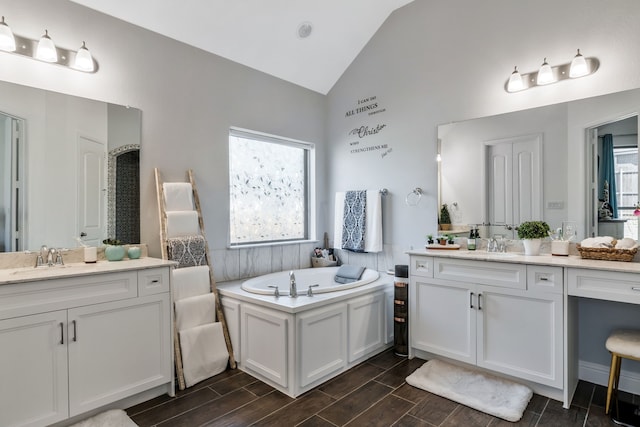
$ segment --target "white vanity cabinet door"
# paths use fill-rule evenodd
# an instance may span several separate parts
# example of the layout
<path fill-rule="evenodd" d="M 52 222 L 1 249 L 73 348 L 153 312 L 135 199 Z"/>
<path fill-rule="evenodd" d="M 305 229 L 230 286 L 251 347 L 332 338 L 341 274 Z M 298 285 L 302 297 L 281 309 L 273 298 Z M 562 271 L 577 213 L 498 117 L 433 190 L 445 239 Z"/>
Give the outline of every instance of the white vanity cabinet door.
<path fill-rule="evenodd" d="M 66 329 L 67 312 L 63 310 L 0 321 L 0 425 L 4 427 L 19 426 L 45 426 L 68 418 L 67 343 Z"/>
<path fill-rule="evenodd" d="M 409 298 L 410 308 L 409 325 L 411 332 L 411 347 L 468 363 L 475 364 L 476 358 L 476 312 L 475 308 L 476 298 L 475 285 L 431 279 L 425 279 L 413 276 L 410 281 L 410 293 Z"/>
<path fill-rule="evenodd" d="M 68 311 L 69 351 L 69 397 L 70 417 L 171 381 L 170 325 L 169 294 L 165 293 L 126 300 L 74 308 Z"/>
<path fill-rule="evenodd" d="M 563 383 L 562 368 L 562 295 L 550 293 L 534 293 L 517 290 L 503 289 L 487 286 L 478 286 L 479 300 L 477 310 L 478 315 L 477 328 L 477 365 L 485 368 L 550 386 L 561 387 Z"/>

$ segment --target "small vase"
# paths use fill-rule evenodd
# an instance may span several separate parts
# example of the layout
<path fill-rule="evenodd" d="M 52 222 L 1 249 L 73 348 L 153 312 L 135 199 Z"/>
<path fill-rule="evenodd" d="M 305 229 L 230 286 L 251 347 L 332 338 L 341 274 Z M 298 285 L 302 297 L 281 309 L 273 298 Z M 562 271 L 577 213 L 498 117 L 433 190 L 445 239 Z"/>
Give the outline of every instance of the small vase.
<path fill-rule="evenodd" d="M 124 246 L 114 245 L 107 245 L 105 248 L 105 257 L 110 261 L 119 261 L 123 259 L 125 254 L 125 248 Z"/>
<path fill-rule="evenodd" d="M 527 255 L 539 255 L 541 243 L 543 241 L 539 238 L 537 239 L 523 239 L 524 250 L 524 254 Z"/>
<path fill-rule="evenodd" d="M 135 246 L 128 248 L 128 258 L 131 259 L 136 259 L 140 258 L 141 254 L 141 250 L 139 247 Z"/>

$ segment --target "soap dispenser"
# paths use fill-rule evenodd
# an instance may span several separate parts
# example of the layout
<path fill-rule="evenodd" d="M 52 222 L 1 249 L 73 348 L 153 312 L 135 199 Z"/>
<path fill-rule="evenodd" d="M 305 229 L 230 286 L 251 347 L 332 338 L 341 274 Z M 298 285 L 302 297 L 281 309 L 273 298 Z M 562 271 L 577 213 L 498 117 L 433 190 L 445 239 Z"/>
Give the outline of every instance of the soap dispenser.
<path fill-rule="evenodd" d="M 473 226 L 472 228 L 471 226 L 469 238 L 467 240 L 467 248 L 469 251 L 476 250 L 476 237 L 477 233 Z"/>

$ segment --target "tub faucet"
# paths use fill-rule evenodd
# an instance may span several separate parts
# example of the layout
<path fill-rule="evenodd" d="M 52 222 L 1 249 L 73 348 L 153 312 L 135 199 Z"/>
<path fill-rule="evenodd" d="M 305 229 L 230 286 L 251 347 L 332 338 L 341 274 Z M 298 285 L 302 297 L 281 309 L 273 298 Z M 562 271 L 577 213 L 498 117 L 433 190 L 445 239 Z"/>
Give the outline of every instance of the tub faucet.
<path fill-rule="evenodd" d="M 295 275 L 293 271 L 290 271 L 289 275 L 290 279 L 290 283 L 289 296 L 293 298 L 297 297 L 297 289 Z"/>

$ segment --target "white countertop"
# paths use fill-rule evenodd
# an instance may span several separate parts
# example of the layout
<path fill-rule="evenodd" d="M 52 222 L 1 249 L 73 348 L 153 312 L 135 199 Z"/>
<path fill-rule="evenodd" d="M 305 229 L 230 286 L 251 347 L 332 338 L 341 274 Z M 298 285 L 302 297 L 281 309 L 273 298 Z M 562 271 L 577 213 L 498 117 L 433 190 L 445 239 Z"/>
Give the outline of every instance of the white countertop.
<path fill-rule="evenodd" d="M 125 259 L 121 261 L 99 261 L 95 263 L 88 264 L 84 263 L 68 263 L 63 266 L 41 267 L 25 267 L 0 269 L 0 285 L 14 284 L 19 283 L 73 277 L 88 275 L 120 272 L 153 268 L 158 267 L 175 265 L 176 263 L 172 261 L 168 261 L 156 258 L 145 257 L 134 260 Z"/>
<path fill-rule="evenodd" d="M 505 254 L 497 253 L 491 253 L 484 251 L 448 250 L 421 249 L 407 251 L 407 254 L 412 255 L 426 256 L 472 260 L 501 262 L 523 264 L 541 265 L 565 267 L 570 267 L 602 270 L 635 273 L 640 273 L 640 262 L 609 261 L 582 259 L 579 255 L 561 256 L 554 256 L 550 254 L 543 254 L 535 256 L 525 255 L 522 253 L 509 252 Z"/>

